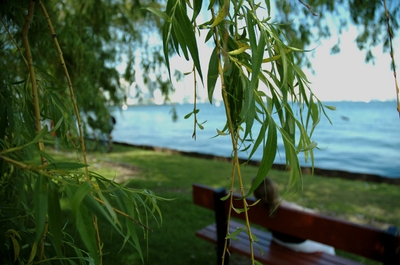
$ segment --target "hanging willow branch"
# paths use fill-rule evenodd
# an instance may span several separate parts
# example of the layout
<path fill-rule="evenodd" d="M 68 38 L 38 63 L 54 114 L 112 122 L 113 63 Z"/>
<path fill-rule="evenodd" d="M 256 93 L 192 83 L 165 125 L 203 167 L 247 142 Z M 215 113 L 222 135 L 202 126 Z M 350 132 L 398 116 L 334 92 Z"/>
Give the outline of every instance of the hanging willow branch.
<path fill-rule="evenodd" d="M 29 2 L 28 13 L 25 19 L 25 23 L 22 32 L 22 38 L 23 44 L 26 54 L 31 85 L 33 103 L 34 107 L 35 121 L 36 132 L 38 133 L 41 131 L 40 114 L 40 108 L 37 87 L 35 71 L 33 64 L 33 59 L 29 43 L 28 37 L 28 33 L 31 21 L 32 21 L 35 4 L 35 1 L 32 0 Z M 44 151 L 44 147 L 43 142 L 40 140 L 38 143 L 40 151 Z M 42 165 L 46 162 L 44 157 L 42 157 Z"/>
<path fill-rule="evenodd" d="M 79 139 L 81 144 L 82 150 L 83 160 L 85 164 L 87 164 L 87 160 L 85 147 L 81 120 L 74 93 L 73 88 L 72 82 L 68 72 L 61 48 L 58 41 L 56 32 L 55 31 L 50 18 L 46 9 L 42 2 L 39 0 L 38 2 L 45 17 L 47 21 L 50 32 L 57 50 L 61 64 L 63 68 L 65 76 L 66 77 L 70 94 L 72 103 L 74 107 L 75 117 L 76 115 L 78 125 L 79 133 Z M 87 181 L 91 181 L 88 173 L 88 168 L 86 167 L 85 169 Z"/>
<path fill-rule="evenodd" d="M 212 19 L 195 28 L 195 18 L 189 19 L 186 10 L 188 2 L 183 1 L 169 0 L 165 12 L 152 9 L 147 9 L 166 20 L 163 33 L 164 54 L 169 70 L 169 46 L 172 42 L 177 53 L 183 53 L 188 60 L 190 55 L 201 79 L 198 50 L 194 30 L 206 30 L 206 41 L 212 38 L 214 48 L 209 61 L 207 80 L 208 97 L 211 103 L 217 80 L 219 79 L 226 117 L 226 125 L 222 131 L 217 129 L 219 135 L 230 135 L 232 151 L 232 166 L 229 195 L 223 199 L 230 199 L 231 205 L 228 214 L 228 222 L 233 211 L 238 214 L 244 214 L 247 221 L 245 227 L 238 229 L 245 231 L 248 235 L 253 264 L 255 264 L 253 245 L 255 238 L 252 234 L 248 217 L 249 206 L 246 199 L 263 180 L 270 170 L 278 149 L 278 132 L 282 137 L 286 155 L 286 162 L 290 170 L 289 189 L 299 183 L 301 173 L 298 152 L 304 152 L 306 157 L 313 159 L 313 149 L 316 145 L 309 137 L 309 121 L 312 120 L 312 129 L 317 124 L 323 111 L 323 105 L 311 92 L 305 75 L 297 65 L 292 51 L 301 52 L 301 50 L 288 46 L 281 28 L 267 19 L 258 17 L 257 11 L 263 9 L 251 1 L 233 1 L 225 0 L 208 6 Z M 250 190 L 245 194 L 238 152 L 246 151 L 249 160 L 259 148 L 263 151 L 261 163 Z M 232 203 L 232 195 L 237 186 L 242 196 L 244 205 L 244 209 L 235 209 Z M 306 124 L 296 116 L 289 101 L 295 102 L 302 112 L 306 114 Z M 193 5 L 193 14 L 200 14 L 202 5 Z M 226 239 L 234 239 L 236 233 L 227 232 Z M 228 250 L 227 241 L 225 245 L 224 259 Z M 257 124 L 261 127 L 256 128 L 252 125 Z M 258 130 L 258 136 L 253 137 Z M 215 7 L 219 13 L 214 12 Z M 279 118 L 274 117 L 275 112 Z M 297 129 L 300 134 L 296 135 Z M 261 83 L 264 87 L 260 88 Z"/>
<path fill-rule="evenodd" d="M 400 117 L 400 92 L 397 79 L 396 67 L 394 55 L 394 50 L 392 41 L 393 37 L 393 35 L 392 28 L 391 28 L 389 15 L 386 3 L 386 0 L 383 0 L 384 4 L 385 11 L 385 15 L 387 20 L 387 27 L 389 40 L 390 46 L 390 54 L 392 62 L 393 72 L 395 84 L 396 97 L 397 101 L 397 110 Z"/>
<path fill-rule="evenodd" d="M 35 5 L 35 1 L 31 0 L 29 3 L 28 12 L 22 32 L 22 39 L 24 48 L 25 48 L 31 85 L 34 110 L 35 120 L 35 124 L 37 135 L 42 131 L 41 122 L 40 107 L 38 90 L 36 80 L 35 70 L 33 64 L 33 59 L 29 43 L 28 36 L 28 32 L 33 18 L 33 14 Z M 45 241 L 48 229 L 48 223 L 49 222 L 45 221 L 43 230 L 41 234 L 39 248 L 39 260 L 43 260 L 45 256 L 44 255 L 44 249 Z M 44 151 L 44 145 L 42 139 L 39 139 L 38 144 L 40 151 Z M 41 154 L 41 161 L 42 165 L 46 164 L 46 159 Z M 40 231 L 41 227 L 37 230 Z M 38 226 L 42 226 L 39 223 Z"/>
<path fill-rule="evenodd" d="M 47 11 L 43 3 L 39 0 L 38 2 L 45 17 L 47 21 L 50 32 L 57 50 L 64 72 L 68 84 L 71 100 L 74 107 L 75 117 L 76 115 L 78 125 L 79 133 L 79 139 L 81 144 L 83 159 L 85 164 L 88 164 L 87 159 L 83 134 L 82 125 L 78 108 L 76 102 L 73 90 L 72 82 L 68 72 L 61 48 L 58 41 L 57 36 Z M 102 248 L 101 244 L 100 233 L 98 225 L 97 216 L 93 214 L 93 221 L 96 235 L 97 247 L 99 254 L 100 264 L 102 264 Z M 89 177 L 88 167 L 85 167 L 85 173 L 87 182 L 91 182 L 90 175 Z"/>
<path fill-rule="evenodd" d="M 28 69 L 29 67 L 28 62 L 25 58 L 21 49 L 13 37 L 6 24 L 4 20 L 2 19 L 4 18 L 0 18 L 1 21 L 4 26 L 4 27 L 7 32 L 8 37 L 9 37 L 13 44 L 17 49 L 21 56 L 21 57 L 24 61 Z"/>

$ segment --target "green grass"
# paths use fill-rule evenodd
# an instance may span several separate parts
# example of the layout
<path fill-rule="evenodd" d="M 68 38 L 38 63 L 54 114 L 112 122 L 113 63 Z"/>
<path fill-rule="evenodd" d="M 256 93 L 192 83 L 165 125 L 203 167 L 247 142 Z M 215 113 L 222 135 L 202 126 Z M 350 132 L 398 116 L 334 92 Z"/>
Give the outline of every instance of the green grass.
<path fill-rule="evenodd" d="M 160 229 L 154 221 L 149 224 L 153 231 L 149 232 L 148 243 L 148 249 L 143 240 L 143 247 L 145 255 L 145 264 L 203 265 L 216 264 L 215 245 L 195 237 L 195 231 L 215 221 L 213 212 L 201 208 L 192 204 L 191 187 L 192 183 L 199 183 L 215 187 L 229 187 L 231 167 L 230 163 L 145 150 L 129 147 L 115 145 L 113 153 L 91 153 L 89 157 L 90 168 L 108 178 L 123 179 L 129 179 L 129 187 L 141 189 L 146 188 L 165 198 L 172 198 L 176 200 L 160 202 L 160 206 L 163 216 L 162 225 Z M 400 226 L 400 209 L 398 205 L 400 198 L 399 186 L 316 176 L 304 175 L 302 189 L 295 193 L 288 194 L 285 199 L 319 211 L 323 213 L 353 221 L 374 225 L 385 229 L 388 224 Z M 102 239 L 105 244 L 104 264 L 142 264 L 135 250 L 127 247 L 120 251 L 122 240 L 115 234 L 110 233 L 108 227 L 102 227 L 103 234 Z M 242 166 L 242 173 L 245 183 L 245 189 L 249 188 L 252 179 L 257 172 L 257 168 L 252 166 Z M 288 173 L 281 171 L 271 170 L 270 175 L 278 184 L 282 191 L 288 180 Z M 234 256 L 231 264 L 244 264 L 242 258 Z"/>

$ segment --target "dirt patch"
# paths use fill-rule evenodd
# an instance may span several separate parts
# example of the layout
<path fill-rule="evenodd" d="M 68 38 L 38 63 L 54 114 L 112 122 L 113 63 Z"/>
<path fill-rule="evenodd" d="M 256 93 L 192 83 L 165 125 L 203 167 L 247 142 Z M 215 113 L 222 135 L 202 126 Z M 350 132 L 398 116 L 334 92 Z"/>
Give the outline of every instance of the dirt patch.
<path fill-rule="evenodd" d="M 135 177 L 136 176 L 140 175 L 141 171 L 138 167 L 130 164 L 118 162 L 104 161 L 96 161 L 94 158 L 91 165 L 93 168 L 97 168 L 106 167 L 115 172 L 115 177 L 114 181 L 118 183 L 122 183 Z"/>

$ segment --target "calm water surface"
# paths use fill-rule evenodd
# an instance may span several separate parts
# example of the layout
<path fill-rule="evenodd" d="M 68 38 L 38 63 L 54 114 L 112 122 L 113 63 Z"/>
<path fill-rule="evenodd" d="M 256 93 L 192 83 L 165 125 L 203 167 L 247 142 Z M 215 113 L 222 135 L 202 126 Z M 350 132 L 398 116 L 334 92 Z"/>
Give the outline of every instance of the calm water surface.
<path fill-rule="evenodd" d="M 400 121 L 395 102 L 328 102 L 324 104 L 336 106 L 336 111 L 327 111 L 332 123 L 331 125 L 327 119 L 323 118 L 314 133 L 312 139 L 318 143 L 319 149 L 315 150 L 315 167 L 324 169 L 341 170 L 357 173 L 375 174 L 385 177 L 396 178 L 400 177 Z M 117 120 L 116 126 L 113 132 L 113 137 L 115 141 L 138 145 L 145 145 L 161 147 L 184 151 L 190 151 L 221 156 L 229 157 L 231 153 L 229 136 L 222 136 L 214 137 L 217 133 L 216 128 L 222 130 L 225 123 L 225 117 L 224 108 L 208 104 L 199 104 L 200 111 L 197 118 L 200 123 L 204 122 L 204 130 L 197 129 L 196 141 L 192 139 L 193 129 L 193 116 L 188 119 L 184 119 L 185 115 L 193 110 L 193 106 L 189 104 L 174 105 L 179 118 L 175 123 L 172 119 L 172 106 L 164 105 L 132 106 L 125 110 L 116 110 L 114 114 Z M 279 140 L 279 151 L 276 158 L 275 163 L 284 164 L 285 160 L 282 141 Z M 256 160 L 261 160 L 261 149 L 251 159 Z M 302 165 L 311 165 L 302 159 Z M 240 157 L 247 158 L 245 153 Z"/>

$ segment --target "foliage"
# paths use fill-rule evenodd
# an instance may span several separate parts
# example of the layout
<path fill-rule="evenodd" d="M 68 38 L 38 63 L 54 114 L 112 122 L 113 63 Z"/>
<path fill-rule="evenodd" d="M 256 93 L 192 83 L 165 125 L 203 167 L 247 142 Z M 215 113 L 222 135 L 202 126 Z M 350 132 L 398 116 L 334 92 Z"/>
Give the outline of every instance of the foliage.
<path fill-rule="evenodd" d="M 115 145 L 114 151 L 110 153 L 96 153 L 91 159 L 97 161 L 99 173 L 108 178 L 114 178 L 116 170 L 124 169 L 124 174 L 116 177 L 122 179 L 129 179 L 128 186 L 138 188 L 149 188 L 161 197 L 176 198 L 176 200 L 159 204 L 163 214 L 163 223 L 161 228 L 155 228 L 153 232 L 149 232 L 149 252 L 144 264 L 185 265 L 189 264 L 216 265 L 216 256 L 215 245 L 194 236 L 196 231 L 214 222 L 215 217 L 213 212 L 193 204 L 191 187 L 193 183 L 199 183 L 216 188 L 223 187 L 229 189 L 230 184 L 225 176 L 229 176 L 231 163 L 215 159 L 208 159 L 189 156 L 182 154 L 173 154 L 169 151 L 154 151 L 122 145 Z M 400 226 L 400 210 L 398 203 L 400 196 L 397 185 L 343 179 L 316 175 L 312 176 L 304 174 L 304 191 L 288 195 L 285 199 L 311 209 L 315 209 L 327 215 L 354 222 L 360 222 L 386 229 L 388 225 Z M 141 260 L 128 247 L 118 253 L 119 246 L 113 246 L 112 242 L 116 242 L 116 236 L 110 237 L 104 236 L 105 246 L 113 247 L 103 250 L 111 254 L 104 257 L 104 264 L 136 264 Z M 288 172 L 272 169 L 268 174 L 279 186 L 279 190 L 284 190 L 287 184 Z M 244 188 L 248 190 L 259 167 L 248 165 L 242 168 L 242 173 L 244 180 Z M 230 257 L 230 264 L 249 264 L 245 257 L 235 256 L 233 253 Z"/>
<path fill-rule="evenodd" d="M 304 52 L 301 48 L 311 39 L 309 35 L 312 30 L 307 28 L 299 30 L 299 34 L 306 34 L 300 48 L 295 46 L 298 36 L 290 30 L 298 24 L 294 23 L 280 24 L 272 21 L 270 1 L 256 3 L 250 0 L 244 1 L 232 1 L 228 0 L 212 1 L 206 6 L 200 1 L 193 1 L 193 6 L 189 1 L 179 0 L 168 0 L 166 11 L 147 9 L 165 20 L 163 35 L 164 54 L 169 70 L 169 50 L 172 46 L 177 53 L 193 61 L 193 76 L 204 80 L 201 67 L 196 35 L 204 35 L 205 41 L 214 48 L 209 60 L 207 76 L 207 89 L 211 104 L 217 81 L 220 85 L 226 113 L 226 126 L 217 132 L 219 136 L 230 136 L 232 144 L 232 166 L 230 194 L 225 199 L 233 200 L 231 194 L 237 184 L 243 197 L 249 196 L 265 177 L 269 171 L 276 156 L 278 136 L 282 139 L 285 148 L 286 164 L 290 171 L 288 190 L 293 187 L 297 189 L 301 182 L 301 171 L 298 156 L 300 152 L 304 153 L 305 159 L 310 159 L 313 166 L 313 149 L 318 145 L 310 139 L 314 129 L 325 112 L 324 106 L 313 94 L 309 87 L 309 82 L 299 66 Z M 246 193 L 243 187 L 243 181 L 237 152 L 247 152 L 249 160 L 258 148 L 262 148 L 263 152 L 261 163 L 252 186 Z M 282 1 L 284 6 L 277 5 L 279 10 L 286 15 L 299 13 L 283 7 L 291 6 Z M 228 214 L 232 211 L 246 215 L 251 207 L 244 201 L 245 209 L 236 209 L 232 206 Z M 209 20 L 199 26 L 197 23 L 198 15 L 208 13 Z M 248 234 L 250 243 L 254 242 L 249 222 L 243 228 Z M 196 115 L 199 111 L 195 106 L 193 110 L 195 125 L 197 122 Z M 313 11 L 302 6 L 306 17 Z M 371 21 L 368 10 L 362 21 Z M 259 124 L 259 131 L 254 135 L 255 123 Z M 331 5 L 327 1 L 321 8 Z M 300 20 L 300 27 L 307 26 Z M 230 237 L 230 231 L 227 231 L 226 239 Z M 194 79 L 194 90 L 198 80 Z M 251 243 L 250 252 L 253 253 L 253 247 Z M 257 262 L 252 258 L 253 264 Z M 320 32 L 324 29 L 319 27 Z M 227 241 L 225 247 L 227 252 Z"/>
<path fill-rule="evenodd" d="M 99 118 L 107 117 L 101 113 L 107 113 L 106 101 L 111 104 L 118 103 L 124 95 L 119 92 L 118 77 L 113 65 L 117 47 L 106 44 L 120 37 L 116 32 L 100 27 L 108 18 L 119 22 L 113 25 L 115 30 L 133 30 L 133 25 L 125 22 L 130 20 L 128 11 L 136 9 L 115 5 L 107 6 L 115 9 L 110 13 L 106 12 L 106 2 L 77 3 L 67 2 L 56 2 L 44 4 L 40 1 L 1 1 L 2 43 L 1 52 L 2 62 L 0 97 L 0 198 L 2 202 L 0 209 L 0 264 L 35 264 L 39 263 L 74 264 L 101 264 L 104 253 L 98 225 L 99 219 L 123 238 L 119 247 L 128 246 L 136 251 L 143 261 L 143 253 L 139 238 L 141 233 L 147 235 L 149 219 L 155 219 L 160 225 L 161 215 L 157 202 L 162 199 L 146 189 L 139 190 L 128 188 L 89 170 L 85 148 L 82 123 L 78 106 L 82 106 L 85 113 L 95 112 Z M 56 160 L 47 150 L 55 144 L 55 138 L 59 139 L 60 147 L 74 152 L 79 159 L 74 161 Z M 117 10 L 128 12 L 125 16 L 116 16 Z M 108 92 L 109 100 L 103 95 Z M 66 229 L 72 225 L 75 229 Z M 61 28 L 59 36 L 57 30 Z"/>
<path fill-rule="evenodd" d="M 248 196 L 261 182 L 270 170 L 276 154 L 278 131 L 282 138 L 285 148 L 286 162 L 290 170 L 290 186 L 298 185 L 301 172 L 297 154 L 302 152 L 313 161 L 313 149 L 316 145 L 309 137 L 319 120 L 323 107 L 308 88 L 308 82 L 304 74 L 297 65 L 293 53 L 301 51 L 289 45 L 284 33 L 278 25 L 270 21 L 270 7 L 268 1 L 265 6 L 248 1 L 212 1 L 207 8 L 212 19 L 197 27 L 196 16 L 203 11 L 201 2 L 194 1 L 192 19 L 187 16 L 188 2 L 169 0 L 165 13 L 155 12 L 166 20 L 163 31 L 163 41 L 165 51 L 171 45 L 188 60 L 190 54 L 194 64 L 193 71 L 203 79 L 195 36 L 196 32 L 205 31 L 206 41 L 212 40 L 214 48 L 209 63 L 207 78 L 207 87 L 211 102 L 217 80 L 220 81 L 227 120 L 225 128 L 218 133 L 222 135 L 230 135 L 232 144 L 232 156 L 231 193 L 234 189 L 236 177 L 243 197 Z M 249 159 L 260 146 L 263 150 L 263 157 L 252 188 L 246 194 L 243 188 L 243 183 L 238 155 L 239 151 L 249 151 Z M 253 137 L 252 129 L 255 122 L 261 125 L 257 136 Z M 243 212 L 247 217 L 248 205 L 243 209 L 235 209 L 231 207 L 230 211 Z M 246 227 L 250 242 L 254 241 L 248 221 Z M 297 114 L 292 107 L 290 101 L 298 103 Z M 266 9 L 266 17 L 261 17 L 260 11 Z M 167 64 L 169 59 L 168 54 L 165 53 Z M 273 117 L 273 113 L 277 113 L 277 117 Z M 266 87 L 263 91 L 261 84 Z"/>
<path fill-rule="evenodd" d="M 166 94 L 169 89 L 169 80 L 162 77 L 160 69 L 164 63 L 156 47 L 149 49 L 154 41 L 153 35 L 157 35 L 160 21 L 153 18 L 149 20 L 149 14 L 141 8 L 144 3 L 148 6 L 160 7 L 159 2 L 149 1 L 139 1 L 119 0 L 117 1 L 87 1 L 83 2 L 69 1 L 48 1 L 47 9 L 57 34 L 70 77 L 73 82 L 76 99 L 80 112 L 93 117 L 94 121 L 91 125 L 106 132 L 109 119 L 109 107 L 119 106 L 125 102 L 126 94 L 126 87 L 119 81 L 122 77 L 131 84 L 136 80 L 136 69 L 138 65 L 144 70 L 142 74 L 145 84 L 151 81 L 150 73 L 154 73 L 158 85 L 152 89 L 161 88 Z M 26 79 L 24 60 L 18 59 L 18 48 L 22 46 L 21 30 L 25 20 L 25 14 L 27 7 L 26 1 L 1 1 L 0 8 L 2 22 L 1 31 L 1 47 L 0 51 L 3 80 L 21 81 Z M 42 75 L 47 87 L 51 87 L 52 94 L 56 93 L 65 97 L 69 95 L 66 86 L 63 66 L 59 62 L 59 55 L 53 47 L 52 41 L 47 41 L 51 35 L 47 29 L 47 20 L 36 8 L 33 22 L 28 33 L 30 41 L 34 44 L 31 48 L 34 56 L 41 57 L 34 61 L 37 74 Z M 117 67 L 122 63 L 126 64 L 126 71 L 122 74 L 118 72 Z M 9 39 L 13 38 L 18 47 Z M 54 116 L 60 115 L 54 112 Z"/>
<path fill-rule="evenodd" d="M 387 2 L 388 15 L 391 22 L 391 31 L 394 38 L 400 27 L 398 20 L 400 13 L 400 6 L 393 1 L 372 0 L 370 1 L 359 1 L 355 0 L 345 1 L 342 0 L 336 1 L 314 0 L 304 1 L 299 0 L 297 1 L 275 1 L 276 7 L 274 10 L 278 21 L 282 23 L 283 28 L 293 46 L 304 49 L 311 46 L 316 47 L 315 43 L 322 38 L 337 38 L 337 44 L 332 47 L 332 53 L 336 53 L 340 52 L 340 35 L 350 25 L 354 25 L 358 28 L 359 34 L 355 38 L 356 44 L 360 50 L 365 50 L 365 60 L 368 62 L 374 60 L 373 48 L 383 44 L 383 49 L 387 52 L 390 48 L 390 44 L 388 36 L 388 27 L 384 2 Z M 311 67 L 310 63 L 304 55 L 298 54 L 305 64 Z"/>
<path fill-rule="evenodd" d="M 160 222 L 161 216 L 156 202 L 161 199 L 147 190 L 136 190 L 124 187 L 89 170 L 84 141 L 87 123 L 81 121 L 80 114 L 84 114 L 93 129 L 109 132 L 109 107 L 119 104 L 125 100 L 126 92 L 120 82 L 121 76 L 130 83 L 135 81 L 137 68 L 141 66 L 144 82 L 150 84 L 155 81 L 166 97 L 173 88 L 164 75 L 164 58 L 171 78 L 169 58 L 175 52 L 193 60 L 194 87 L 197 87 L 197 77 L 206 84 L 211 101 L 217 85 L 221 86 L 227 118 L 226 126 L 217 131 L 220 136 L 231 137 L 233 165 L 231 178 L 233 187 L 237 178 L 243 196 L 248 195 L 269 171 L 276 154 L 278 134 L 284 143 L 287 162 L 290 172 L 289 188 L 298 188 L 301 178 L 297 153 L 302 152 L 313 161 L 313 149 L 317 146 L 310 138 L 314 129 L 324 112 L 324 108 L 308 87 L 308 81 L 299 66 L 303 57 L 302 48 L 313 41 L 310 14 L 320 11 L 300 4 L 277 2 L 276 9 L 286 20 L 282 23 L 271 22 L 272 6 L 270 2 L 214 0 L 205 7 L 201 1 L 168 0 L 164 13 L 161 2 L 132 0 L 61 1 L 48 1 L 45 5 L 39 0 L 0 1 L 1 34 L 0 146 L 0 196 L 4 203 L 0 207 L 1 237 L 1 255 L 3 264 L 28 264 L 45 262 L 102 264 L 102 244 L 97 223 L 98 218 L 109 224 L 124 239 L 122 246 L 131 245 L 144 260 L 136 229 L 140 227 L 146 235 L 148 218 L 153 218 Z M 248 152 L 250 158 L 257 148 L 262 148 L 265 152 L 254 185 L 245 195 L 238 157 L 238 151 Z M 367 27 L 376 22 L 377 0 L 357 19 L 357 7 L 366 8 L 359 0 L 351 3 L 353 22 L 366 26 L 366 33 L 359 38 L 360 42 L 379 39 L 380 27 Z M 210 57 L 207 78 L 203 76 L 196 40 L 200 32 L 215 48 Z M 54 133 L 63 148 L 72 148 L 79 161 L 59 161 L 49 154 L 45 148 L 54 144 Z M 335 14 L 344 2 L 311 2 L 323 12 Z M 300 23 L 288 23 L 293 9 L 303 7 L 305 20 Z M 154 44 L 162 28 L 163 55 Z M 66 228 L 71 222 L 80 236 L 79 242 Z M 197 26 L 198 14 L 209 15 L 209 21 Z M 122 62 L 126 62 L 126 72 L 121 75 L 115 67 Z M 318 26 L 319 35 L 328 36 L 326 27 Z M 203 126 L 197 122 L 196 115 L 199 111 L 194 104 L 195 128 Z M 390 14 L 394 18 L 399 8 L 392 4 Z M 253 136 L 255 124 L 259 125 L 259 131 Z M 158 15 L 153 17 L 142 6 Z M 72 214 L 73 220 L 67 221 L 68 212 Z M 392 20 L 394 29 L 398 28 L 396 20 Z M 247 212 L 248 208 L 231 210 Z M 247 223 L 250 240 L 252 231 Z"/>

